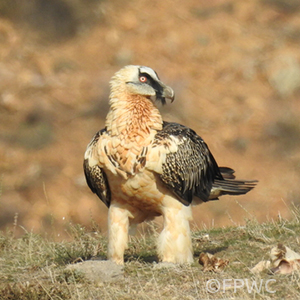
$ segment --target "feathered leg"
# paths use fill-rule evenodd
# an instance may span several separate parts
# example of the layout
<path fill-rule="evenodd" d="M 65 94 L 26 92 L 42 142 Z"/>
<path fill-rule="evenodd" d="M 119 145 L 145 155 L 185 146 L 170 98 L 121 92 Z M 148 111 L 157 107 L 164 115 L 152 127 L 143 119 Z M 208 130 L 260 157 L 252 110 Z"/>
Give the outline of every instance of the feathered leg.
<path fill-rule="evenodd" d="M 124 252 L 127 247 L 128 241 L 129 218 L 129 214 L 130 214 L 128 210 L 116 204 L 111 203 L 108 214 L 108 258 L 118 264 L 124 264 Z"/>
<path fill-rule="evenodd" d="M 188 207 L 178 203 L 177 207 L 165 207 L 163 211 L 164 227 L 158 239 L 158 253 L 159 257 L 162 262 L 169 262 L 182 264 L 185 263 L 193 263 L 193 255 L 191 237 L 190 227 L 189 222 L 192 218 L 191 206 Z"/>

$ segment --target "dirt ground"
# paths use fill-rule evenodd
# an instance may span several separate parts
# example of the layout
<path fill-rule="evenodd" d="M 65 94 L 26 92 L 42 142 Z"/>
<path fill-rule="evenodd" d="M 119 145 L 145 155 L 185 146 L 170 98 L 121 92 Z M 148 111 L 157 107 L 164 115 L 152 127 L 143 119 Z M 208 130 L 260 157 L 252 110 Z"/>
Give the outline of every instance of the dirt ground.
<path fill-rule="evenodd" d="M 173 87 L 176 94 L 175 102 L 160 109 L 165 120 L 179 122 L 194 129 L 207 142 L 219 165 L 235 168 L 238 179 L 259 179 L 259 185 L 248 195 L 237 197 L 223 197 L 220 201 L 207 203 L 194 208 L 194 225 L 210 227 L 244 223 L 247 218 L 257 218 L 260 222 L 272 218 L 290 218 L 292 205 L 299 205 L 300 153 L 300 50 L 300 4 L 298 0 L 213 0 L 159 1 L 57 0 L 53 1 L 37 0 L 21 5 L 15 0 L 1 0 L 0 5 L 0 222 L 1 228 L 15 226 L 20 233 L 26 230 L 64 236 L 68 222 L 78 222 L 91 228 L 95 222 L 105 233 L 107 209 L 88 189 L 83 175 L 82 162 L 86 146 L 96 131 L 102 128 L 108 108 L 109 80 L 114 73 L 126 64 L 146 65 L 156 70 L 163 82 Z"/>

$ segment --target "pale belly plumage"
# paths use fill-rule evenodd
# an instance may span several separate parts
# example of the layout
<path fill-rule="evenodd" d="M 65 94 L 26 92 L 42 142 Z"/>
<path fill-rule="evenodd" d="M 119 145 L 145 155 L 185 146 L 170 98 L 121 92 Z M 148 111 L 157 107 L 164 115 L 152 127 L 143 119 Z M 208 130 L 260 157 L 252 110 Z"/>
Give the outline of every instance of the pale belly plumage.
<path fill-rule="evenodd" d="M 109 242 L 109 257 L 118 263 L 123 263 L 123 258 L 124 250 L 127 246 L 128 238 L 126 233 L 129 227 L 135 230 L 136 225 L 146 220 L 150 220 L 159 215 L 163 215 L 164 221 L 164 227 L 158 240 L 158 253 L 163 261 L 183 263 L 193 261 L 192 248 L 190 233 L 189 222 L 192 218 L 191 210 L 191 206 L 185 206 L 173 196 L 171 192 L 165 187 L 156 174 L 151 171 L 145 169 L 141 172 L 130 176 L 126 179 L 122 176 L 109 172 L 107 174 L 112 196 L 109 212 Z"/>
<path fill-rule="evenodd" d="M 150 214 L 153 213 L 157 215 L 162 213 L 163 200 L 168 192 L 165 189 L 158 185 L 157 175 L 150 171 L 144 169 L 144 172 L 138 173 L 134 175 L 128 176 L 127 180 L 121 176 L 117 176 L 111 172 L 107 172 L 108 180 L 109 181 L 112 195 L 112 201 L 116 201 L 123 204 L 126 204 L 134 209 L 140 210 L 144 212 L 146 211 Z"/>

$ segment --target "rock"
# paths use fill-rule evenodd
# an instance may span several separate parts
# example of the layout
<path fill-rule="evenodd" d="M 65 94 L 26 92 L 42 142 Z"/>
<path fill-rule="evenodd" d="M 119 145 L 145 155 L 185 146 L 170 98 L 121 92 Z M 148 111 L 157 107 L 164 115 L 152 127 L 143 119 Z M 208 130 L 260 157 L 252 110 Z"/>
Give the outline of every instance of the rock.
<path fill-rule="evenodd" d="M 90 261 L 85 261 L 75 264 L 71 264 L 66 267 L 66 270 L 69 271 L 79 272 L 84 275 L 85 278 L 96 283 L 107 282 L 113 282 L 117 281 L 122 280 L 124 275 L 123 266 L 117 264 L 111 261 L 107 260 L 88 260 Z"/>

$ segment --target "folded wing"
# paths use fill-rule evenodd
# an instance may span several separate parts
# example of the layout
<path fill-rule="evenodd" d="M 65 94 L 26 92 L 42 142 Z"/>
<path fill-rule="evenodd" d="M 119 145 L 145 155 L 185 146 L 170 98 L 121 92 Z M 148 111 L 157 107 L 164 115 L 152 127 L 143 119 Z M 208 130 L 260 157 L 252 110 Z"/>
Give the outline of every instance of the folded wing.
<path fill-rule="evenodd" d="M 153 147 L 163 147 L 166 154 L 161 169 L 160 178 L 178 198 L 183 204 L 188 205 L 192 202 L 195 196 L 205 202 L 211 200 L 218 199 L 219 196 L 227 194 L 234 195 L 244 194 L 251 190 L 255 185 L 255 181 L 239 181 L 234 179 L 233 170 L 229 168 L 219 168 L 215 160 L 208 147 L 201 137 L 196 134 L 193 130 L 180 124 L 164 122 L 163 129 L 156 134 Z"/>

